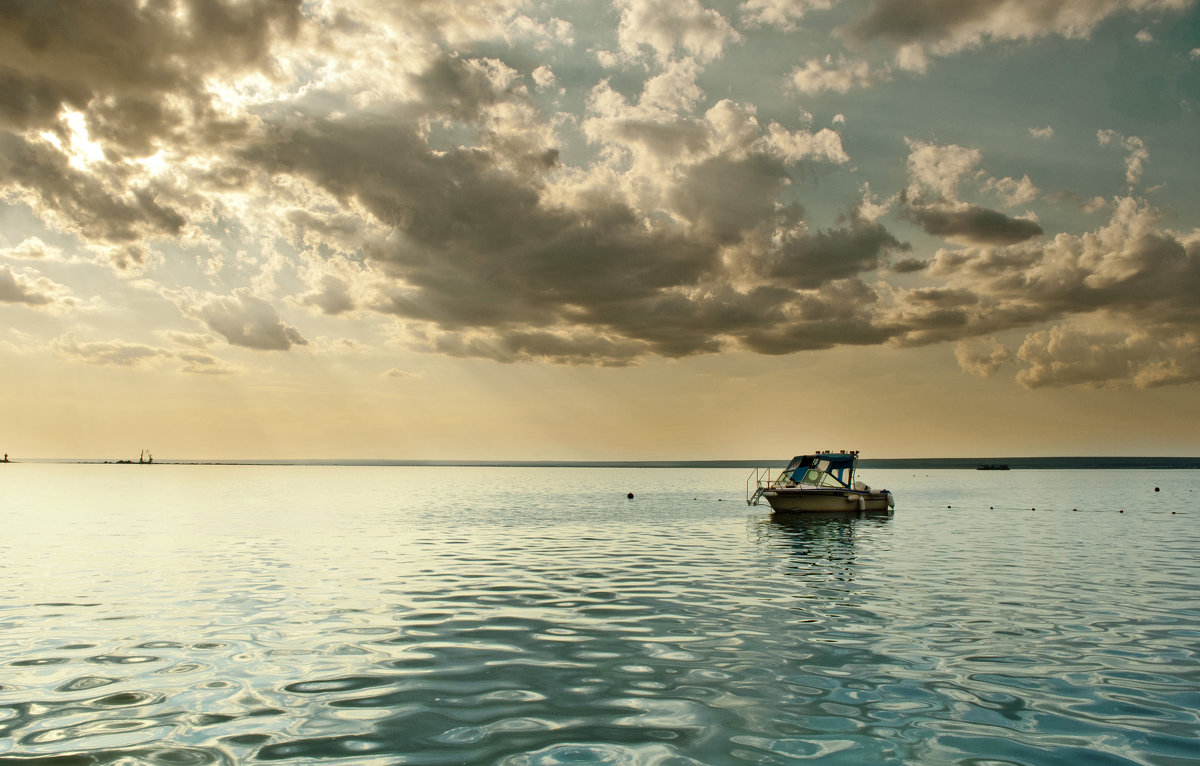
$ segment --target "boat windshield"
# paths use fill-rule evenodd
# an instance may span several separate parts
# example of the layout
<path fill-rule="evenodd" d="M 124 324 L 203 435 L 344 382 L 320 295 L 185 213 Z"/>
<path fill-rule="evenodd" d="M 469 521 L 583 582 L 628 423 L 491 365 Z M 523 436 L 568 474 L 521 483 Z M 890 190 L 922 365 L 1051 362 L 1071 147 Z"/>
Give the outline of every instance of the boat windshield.
<path fill-rule="evenodd" d="M 821 487 L 846 487 L 847 485 L 832 474 L 824 470 L 817 468 L 812 468 L 807 471 L 802 480 L 798 483 L 806 485 L 811 485 Z"/>

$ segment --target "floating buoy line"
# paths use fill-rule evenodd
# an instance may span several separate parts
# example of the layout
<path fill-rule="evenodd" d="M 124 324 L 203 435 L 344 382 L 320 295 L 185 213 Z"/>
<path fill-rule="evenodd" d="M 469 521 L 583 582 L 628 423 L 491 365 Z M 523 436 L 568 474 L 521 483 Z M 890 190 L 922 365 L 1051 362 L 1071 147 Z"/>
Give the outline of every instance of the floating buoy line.
<path fill-rule="evenodd" d="M 1100 513 L 1113 512 L 1122 514 L 1126 512 L 1124 508 L 1111 509 L 1097 508 L 1085 508 L 1073 507 L 1069 509 L 1063 508 L 1051 508 L 1032 506 L 999 506 L 989 505 L 986 510 L 993 511 L 1014 511 L 1037 512 L 1069 512 Z M 1139 511 L 1139 513 L 1151 514 L 1166 514 L 1164 510 L 1158 509 Z M 947 504 L 944 509 L 956 508 L 959 510 L 970 509 L 965 506 L 954 506 Z M 1169 515 L 1185 515 L 1187 511 L 1170 510 Z"/>

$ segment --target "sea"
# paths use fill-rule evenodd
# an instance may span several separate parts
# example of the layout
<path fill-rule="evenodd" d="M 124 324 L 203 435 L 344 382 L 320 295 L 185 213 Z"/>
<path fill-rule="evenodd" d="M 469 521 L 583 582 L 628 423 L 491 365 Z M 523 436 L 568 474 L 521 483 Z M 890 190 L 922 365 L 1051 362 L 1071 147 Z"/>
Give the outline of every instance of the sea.
<path fill-rule="evenodd" d="M 0 464 L 0 764 L 92 765 L 329 764 L 336 766 L 486 764 L 502 766 L 759 764 L 1200 765 L 1200 470 L 1081 470 L 863 469 L 859 478 L 895 494 L 894 512 L 778 518 L 765 506 L 747 506 L 745 468 L 508 466 L 218 465 Z"/>

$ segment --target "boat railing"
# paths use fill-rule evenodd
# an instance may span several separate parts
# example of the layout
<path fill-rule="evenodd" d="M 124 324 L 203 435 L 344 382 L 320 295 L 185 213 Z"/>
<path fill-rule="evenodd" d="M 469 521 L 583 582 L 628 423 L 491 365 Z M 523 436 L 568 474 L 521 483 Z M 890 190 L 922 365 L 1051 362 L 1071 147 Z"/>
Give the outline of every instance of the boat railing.
<path fill-rule="evenodd" d="M 746 499 L 748 505 L 756 505 L 758 501 L 773 482 L 775 474 L 779 469 L 775 468 L 755 468 L 747 479 L 746 484 Z"/>

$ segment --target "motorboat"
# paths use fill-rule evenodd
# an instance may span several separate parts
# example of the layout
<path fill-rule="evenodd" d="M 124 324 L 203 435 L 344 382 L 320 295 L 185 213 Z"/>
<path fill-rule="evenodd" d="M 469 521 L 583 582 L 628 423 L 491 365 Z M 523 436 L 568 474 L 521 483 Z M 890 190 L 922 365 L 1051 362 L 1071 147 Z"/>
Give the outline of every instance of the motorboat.
<path fill-rule="evenodd" d="M 764 498 L 775 512 L 831 512 L 854 511 L 885 511 L 895 508 L 894 497 L 888 489 L 875 490 L 854 478 L 859 451 L 823 452 L 795 456 L 776 478 L 771 479 L 775 469 L 767 468 L 755 469 L 747 480 L 747 504 L 756 505 Z"/>

